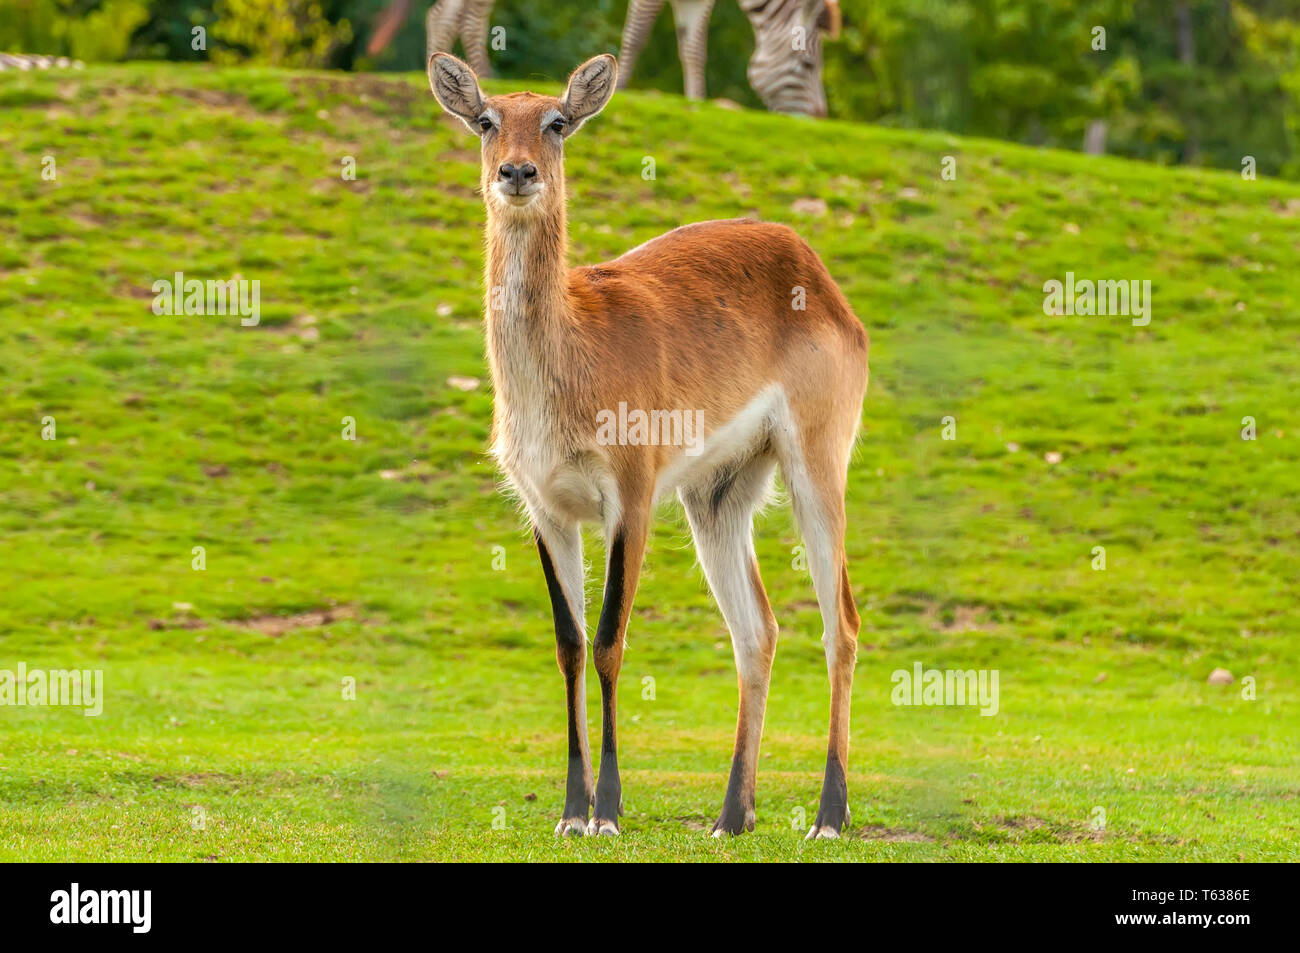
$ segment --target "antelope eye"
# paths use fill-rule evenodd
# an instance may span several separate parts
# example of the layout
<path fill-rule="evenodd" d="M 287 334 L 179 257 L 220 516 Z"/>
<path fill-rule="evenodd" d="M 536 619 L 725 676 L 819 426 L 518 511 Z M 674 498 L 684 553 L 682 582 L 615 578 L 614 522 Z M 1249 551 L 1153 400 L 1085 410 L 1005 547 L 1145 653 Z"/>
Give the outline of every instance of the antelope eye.
<path fill-rule="evenodd" d="M 492 128 L 492 122 L 488 117 L 484 116 L 479 119 L 478 122 L 481 130 L 485 132 Z"/>
<path fill-rule="evenodd" d="M 550 130 L 558 134 L 562 132 L 562 131 L 567 122 L 562 118 L 556 118 L 549 126 Z"/>

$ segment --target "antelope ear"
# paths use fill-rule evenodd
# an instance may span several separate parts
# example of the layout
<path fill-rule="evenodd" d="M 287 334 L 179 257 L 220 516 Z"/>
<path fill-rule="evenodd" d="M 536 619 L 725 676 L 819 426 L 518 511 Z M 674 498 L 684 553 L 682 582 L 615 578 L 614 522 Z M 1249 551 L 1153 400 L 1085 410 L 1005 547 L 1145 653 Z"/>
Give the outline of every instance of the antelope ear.
<path fill-rule="evenodd" d="M 609 54 L 601 54 L 589 60 L 577 68 L 571 76 L 561 103 L 561 108 L 568 121 L 566 136 L 576 131 L 585 120 L 599 113 L 609 101 L 615 89 L 618 71 L 616 58 Z"/>
<path fill-rule="evenodd" d="M 458 117 L 477 135 L 482 133 L 477 121 L 481 115 L 485 102 L 475 74 L 470 66 L 456 57 L 439 51 L 431 56 L 428 65 L 428 73 L 431 89 L 437 100 L 446 111 Z"/>

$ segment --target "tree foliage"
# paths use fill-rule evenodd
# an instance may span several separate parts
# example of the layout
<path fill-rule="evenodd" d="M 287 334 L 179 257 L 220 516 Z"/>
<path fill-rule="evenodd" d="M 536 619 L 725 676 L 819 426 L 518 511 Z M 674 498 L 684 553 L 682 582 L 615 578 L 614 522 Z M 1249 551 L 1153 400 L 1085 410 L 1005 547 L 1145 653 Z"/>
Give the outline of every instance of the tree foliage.
<path fill-rule="evenodd" d="M 826 43 L 825 81 L 832 116 L 899 126 L 929 128 L 1051 146 L 1107 152 L 1155 161 L 1237 168 L 1246 154 L 1254 157 L 1261 172 L 1300 178 L 1300 0 L 841 0 L 844 24 L 840 39 Z M 208 56 L 297 66 L 408 70 L 423 69 L 425 1 L 415 0 L 393 45 L 375 58 L 363 54 L 369 30 L 387 0 L 0 0 L 0 47 L 108 60 L 130 56 L 194 60 L 190 30 L 202 24 L 213 34 Z M 617 51 L 627 0 L 591 0 L 539 4 L 497 0 L 490 55 L 496 74 L 519 79 L 562 79 L 575 63 L 598 52 Z M 754 43 L 751 27 L 734 0 L 717 0 L 710 25 L 707 78 L 709 95 L 760 106 L 745 77 Z M 681 92 L 682 79 L 670 6 L 664 6 L 631 85 Z"/>
<path fill-rule="evenodd" d="M 1106 151 L 1158 161 L 1238 167 L 1244 154 L 1255 155 L 1261 171 L 1296 176 L 1300 61 L 1300 0 L 876 0 L 843 0 L 846 25 L 842 41 L 827 46 L 826 78 L 832 114 L 903 126 L 916 126 L 1077 149 L 1093 123 L 1104 124 Z"/>
<path fill-rule="evenodd" d="M 31 52 L 55 56 L 65 56 L 87 61 L 109 61 L 121 59 L 127 54 L 134 33 L 151 18 L 151 10 L 146 0 L 105 0 L 101 3 L 80 3 L 75 0 L 0 0 L 0 51 Z"/>
<path fill-rule="evenodd" d="M 213 37 L 220 42 L 211 49 L 214 62 L 248 61 L 279 66 L 312 67 L 325 65 L 332 50 L 352 40 L 351 23 L 346 19 L 331 21 L 325 17 L 320 0 L 217 0 L 214 11 Z"/>

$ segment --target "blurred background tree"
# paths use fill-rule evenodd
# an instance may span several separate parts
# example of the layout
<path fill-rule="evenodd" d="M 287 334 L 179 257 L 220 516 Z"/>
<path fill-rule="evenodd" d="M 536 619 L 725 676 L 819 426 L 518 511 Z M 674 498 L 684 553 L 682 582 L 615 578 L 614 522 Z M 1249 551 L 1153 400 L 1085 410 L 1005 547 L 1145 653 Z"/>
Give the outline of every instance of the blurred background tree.
<path fill-rule="evenodd" d="M 213 6 L 214 0 L 152 0 L 150 19 L 135 33 L 131 50 L 131 58 L 186 60 L 193 61 L 207 58 L 206 51 L 195 51 L 192 46 L 192 28 L 199 25 L 210 31 L 214 21 Z"/>
<path fill-rule="evenodd" d="M 826 43 L 825 79 L 831 116 L 1135 157 L 1157 162 L 1239 168 L 1243 155 L 1254 155 L 1261 173 L 1300 178 L 1300 0 L 841 0 L 844 24 L 840 40 Z M 0 49 L 109 60 L 133 57 L 193 60 L 205 56 L 191 49 L 191 27 L 203 24 L 211 33 L 208 58 L 364 70 L 423 70 L 424 20 L 430 3 L 415 0 L 394 42 L 376 58 L 365 55 L 365 43 L 385 0 L 0 0 Z M 498 0 L 491 24 L 504 29 L 504 47 L 488 51 L 497 75 L 520 80 L 561 79 L 579 60 L 601 51 L 617 52 L 627 0 L 586 0 L 541 4 Z M 708 95 L 760 107 L 745 77 L 754 42 L 750 25 L 734 0 L 717 0 L 709 28 Z M 664 6 L 631 85 L 680 93 L 683 87 L 670 7 Z"/>
<path fill-rule="evenodd" d="M 214 21 L 211 33 L 216 42 L 210 48 L 211 59 L 216 63 L 250 62 L 289 67 L 318 67 L 326 65 L 333 51 L 349 43 L 354 38 L 350 22 L 346 17 L 331 21 L 325 14 L 320 0 L 216 0 L 213 12 Z"/>
<path fill-rule="evenodd" d="M 1297 176 L 1300 113 L 1300 0 L 842 0 L 845 24 L 842 41 L 827 45 L 826 83 L 832 115 L 900 126 L 930 128 L 1057 147 L 1102 151 L 1156 161 L 1239 168 L 1243 155 L 1255 155 L 1260 172 Z M 1098 28 L 1104 28 L 1104 48 L 1096 49 Z"/>
<path fill-rule="evenodd" d="M 65 56 L 87 61 L 109 61 L 123 59 L 132 43 L 132 37 L 152 16 L 149 0 L 4 0 L 0 0 L 0 51 L 38 53 L 55 56 Z"/>

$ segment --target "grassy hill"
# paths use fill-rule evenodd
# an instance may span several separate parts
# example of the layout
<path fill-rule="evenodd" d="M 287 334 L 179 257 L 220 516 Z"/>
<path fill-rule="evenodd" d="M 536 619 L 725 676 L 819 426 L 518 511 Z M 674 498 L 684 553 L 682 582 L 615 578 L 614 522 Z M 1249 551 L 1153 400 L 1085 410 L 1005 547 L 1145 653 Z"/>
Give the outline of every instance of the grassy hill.
<path fill-rule="evenodd" d="M 806 846 L 795 828 L 816 813 L 829 698 L 815 603 L 786 507 L 762 518 L 757 551 L 782 629 L 760 766 L 757 832 L 731 841 L 704 836 L 721 803 L 734 726 L 735 680 L 728 638 L 694 561 L 684 518 L 668 507 L 657 524 L 630 629 L 620 709 L 626 813 L 623 838 L 557 842 L 550 833 L 563 799 L 563 699 L 543 581 L 532 546 L 484 456 L 491 409 L 481 345 L 481 220 L 475 140 L 438 110 L 423 79 L 144 65 L 0 77 L 0 668 L 103 668 L 104 715 L 54 708 L 0 708 L 0 859 L 33 859 L 1300 859 L 1297 581 L 1300 577 L 1300 431 L 1294 419 L 1300 336 L 1300 187 L 840 122 L 807 122 L 645 94 L 621 95 L 567 147 L 574 260 L 605 260 L 679 223 L 749 214 L 793 224 L 823 256 L 872 335 L 872 381 L 849 491 L 849 553 L 863 624 L 849 780 L 854 837 Z M 1000 711 L 891 705 L 891 673 L 915 664 L 1000 671 Z M 174 274 L 261 281 L 261 324 L 244 328 L 237 317 L 154 315 L 151 285 Z M 1077 277 L 1152 281 L 1152 319 L 1044 315 L 1043 283 Z M 1236 684 L 1206 684 L 1213 668 L 1229 668 Z"/>

